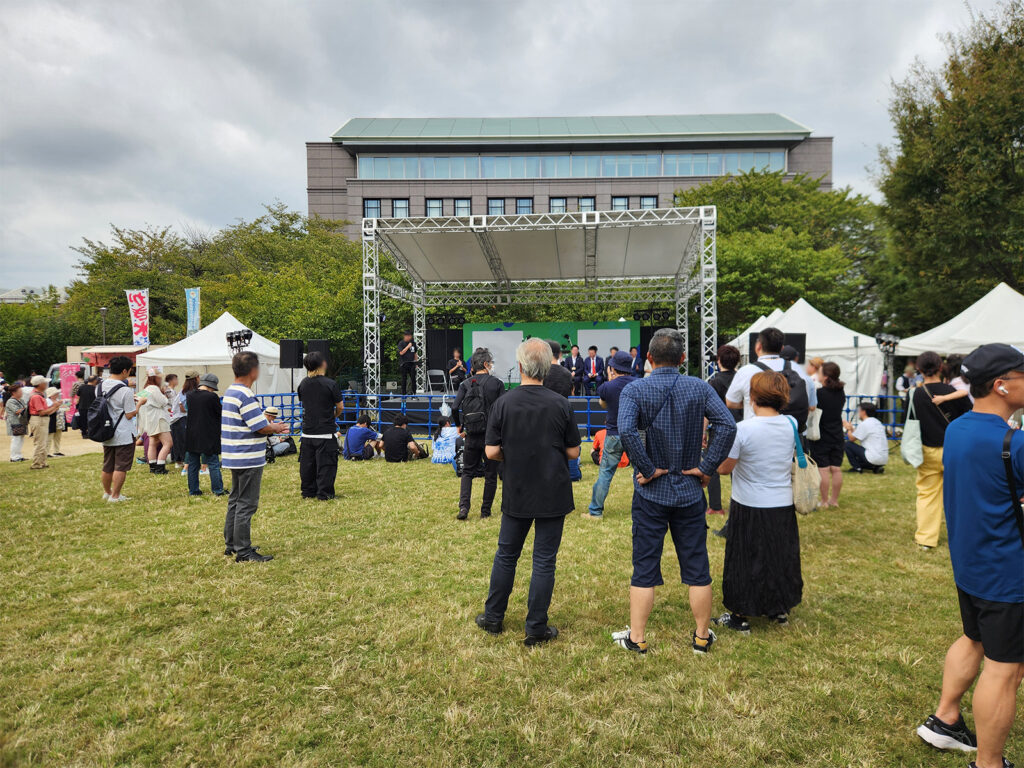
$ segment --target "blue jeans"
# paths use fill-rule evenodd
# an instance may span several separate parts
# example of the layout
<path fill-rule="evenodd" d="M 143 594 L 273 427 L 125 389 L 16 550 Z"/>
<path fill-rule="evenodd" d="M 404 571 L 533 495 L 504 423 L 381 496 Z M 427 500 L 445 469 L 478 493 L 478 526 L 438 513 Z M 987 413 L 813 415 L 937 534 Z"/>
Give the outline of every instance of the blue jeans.
<path fill-rule="evenodd" d="M 211 489 L 213 493 L 219 495 L 224 493 L 220 459 L 218 454 L 210 455 L 186 452 L 188 490 L 190 494 L 195 495 L 200 494 L 199 477 L 201 464 L 206 463 L 210 472 Z"/>
<path fill-rule="evenodd" d="M 599 467 L 599 473 L 592 490 L 592 497 L 589 507 L 589 514 L 593 516 L 602 516 L 606 497 L 612 480 L 622 456 L 623 450 L 620 437 L 616 435 L 608 435 L 605 439 L 601 461 Z"/>

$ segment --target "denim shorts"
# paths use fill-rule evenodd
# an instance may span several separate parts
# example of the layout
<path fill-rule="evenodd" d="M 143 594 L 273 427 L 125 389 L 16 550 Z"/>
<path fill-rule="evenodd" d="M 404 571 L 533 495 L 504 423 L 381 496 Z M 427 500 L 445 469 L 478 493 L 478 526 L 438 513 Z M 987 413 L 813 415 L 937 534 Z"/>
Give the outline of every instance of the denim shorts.
<path fill-rule="evenodd" d="M 707 524 L 703 500 L 686 507 L 670 507 L 645 499 L 638 491 L 634 491 L 632 510 L 633 532 L 633 571 L 631 585 L 637 587 L 654 587 L 664 584 L 661 572 L 661 559 L 666 532 L 670 531 L 679 563 L 682 583 L 691 586 L 706 586 L 712 584 L 707 548 Z"/>

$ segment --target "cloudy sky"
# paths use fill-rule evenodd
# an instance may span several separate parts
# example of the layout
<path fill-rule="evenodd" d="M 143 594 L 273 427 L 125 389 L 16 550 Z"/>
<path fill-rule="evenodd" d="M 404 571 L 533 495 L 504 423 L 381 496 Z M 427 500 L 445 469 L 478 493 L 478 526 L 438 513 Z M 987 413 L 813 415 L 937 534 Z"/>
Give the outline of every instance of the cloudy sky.
<path fill-rule="evenodd" d="M 962 0 L 706 1 L 543 0 L 439 2 L 310 2 L 191 0 L 185 2 L 0 0 L 0 287 L 66 283 L 76 275 L 74 246 L 83 238 L 105 239 L 112 223 L 126 227 L 188 224 L 211 229 L 260 214 L 262 203 L 278 200 L 305 211 L 305 140 L 324 140 L 351 116 L 505 116 L 744 112 L 779 111 L 835 139 L 835 182 L 872 195 L 871 169 L 879 145 L 892 140 L 886 108 L 891 78 L 901 79 L 916 56 L 931 64 L 942 60 L 941 33 L 963 27 L 970 15 Z M 992 0 L 970 0 L 975 12 L 991 9 Z"/>

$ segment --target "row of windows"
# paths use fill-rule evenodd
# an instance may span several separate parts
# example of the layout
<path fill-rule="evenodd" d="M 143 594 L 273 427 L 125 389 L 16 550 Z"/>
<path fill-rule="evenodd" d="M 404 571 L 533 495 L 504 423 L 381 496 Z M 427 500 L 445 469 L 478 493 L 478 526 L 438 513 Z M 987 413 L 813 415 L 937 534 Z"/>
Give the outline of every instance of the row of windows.
<path fill-rule="evenodd" d="M 786 155 L 784 150 L 762 151 L 691 153 L 617 154 L 436 156 L 397 156 L 375 157 L 359 156 L 358 161 L 358 176 L 364 179 L 490 179 L 682 176 L 716 176 L 756 170 L 785 171 Z"/>
<path fill-rule="evenodd" d="M 387 215 L 380 198 L 365 198 L 363 202 L 363 218 L 380 218 Z M 390 217 L 402 218 L 411 216 L 409 199 L 391 199 Z M 439 217 L 444 215 L 444 200 L 435 198 L 428 198 L 425 202 L 425 217 Z M 470 216 L 472 212 L 471 200 L 467 198 L 454 199 L 451 209 L 455 216 L 462 217 Z M 506 211 L 506 198 L 487 198 L 487 215 L 504 215 Z M 528 197 L 514 199 L 516 214 L 534 214 L 534 199 Z M 567 204 L 569 199 L 564 197 L 550 197 L 549 202 L 549 213 L 565 213 L 568 209 Z M 578 211 L 596 211 L 596 201 L 594 197 L 576 197 Z M 629 210 L 629 198 L 625 196 L 612 196 L 611 201 L 611 210 Z M 639 197 L 640 209 L 653 209 L 657 207 L 658 200 L 656 195 Z"/>

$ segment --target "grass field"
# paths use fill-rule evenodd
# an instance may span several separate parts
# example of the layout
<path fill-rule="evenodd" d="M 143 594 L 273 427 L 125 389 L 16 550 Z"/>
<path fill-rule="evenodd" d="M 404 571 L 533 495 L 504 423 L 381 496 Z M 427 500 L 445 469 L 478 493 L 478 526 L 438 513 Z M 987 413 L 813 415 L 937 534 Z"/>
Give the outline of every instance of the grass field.
<path fill-rule="evenodd" d="M 253 538 L 278 559 L 266 565 L 236 565 L 222 555 L 223 499 L 188 499 L 183 478 L 132 471 L 125 487 L 133 502 L 110 506 L 99 499 L 98 455 L 55 460 L 47 473 L 29 472 L 26 464 L 0 466 L 0 765 L 323 766 L 964 766 L 965 758 L 931 751 L 912 732 L 935 704 L 944 650 L 960 631 L 947 551 L 920 552 L 913 543 L 913 479 L 897 458 L 885 476 L 848 477 L 840 508 L 801 518 L 805 596 L 787 629 L 757 624 L 751 638 L 722 635 L 710 658 L 695 657 L 688 648 L 692 622 L 673 556 L 665 556 L 666 587 L 660 589 L 648 633 L 652 651 L 644 659 L 614 648 L 608 634 L 626 624 L 630 560 L 629 481 L 621 472 L 613 483 L 606 520 L 567 520 L 550 619 L 563 633 L 554 644 L 531 651 L 521 644 L 529 563 L 527 552 L 501 638 L 484 634 L 472 624 L 485 596 L 499 519 L 455 521 L 457 482 L 450 468 L 419 463 L 399 468 L 379 462 L 341 465 L 337 500 L 325 504 L 299 500 L 296 462 L 287 458 L 268 468 Z M 724 540 L 709 536 L 717 609 Z M 584 509 L 597 468 L 588 463 L 576 488 L 577 509 Z M 1006 755 L 1024 758 L 1024 740 L 1017 724 Z"/>

